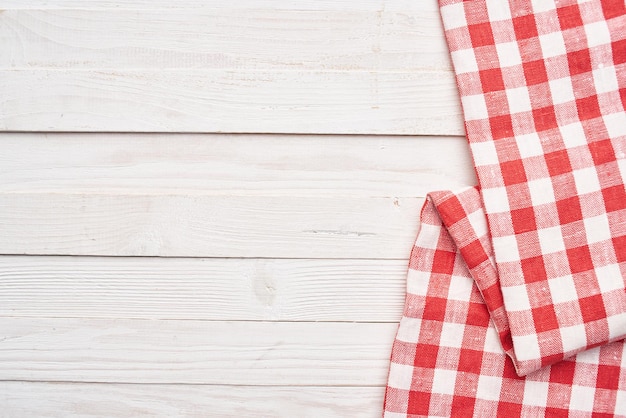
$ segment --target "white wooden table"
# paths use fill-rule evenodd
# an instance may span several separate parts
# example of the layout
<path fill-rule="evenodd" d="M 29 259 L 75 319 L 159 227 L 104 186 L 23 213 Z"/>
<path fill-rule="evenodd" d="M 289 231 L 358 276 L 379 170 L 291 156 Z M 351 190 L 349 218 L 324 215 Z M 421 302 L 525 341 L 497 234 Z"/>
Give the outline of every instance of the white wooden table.
<path fill-rule="evenodd" d="M 418 228 L 419 209 L 427 192 L 476 183 L 464 137 L 457 94 L 435 0 L 249 0 L 243 1 L 157 0 L 0 0 L 0 309 L 0 417 L 206 417 L 378 417 L 381 412 L 390 349 L 402 310 L 407 260 Z"/>

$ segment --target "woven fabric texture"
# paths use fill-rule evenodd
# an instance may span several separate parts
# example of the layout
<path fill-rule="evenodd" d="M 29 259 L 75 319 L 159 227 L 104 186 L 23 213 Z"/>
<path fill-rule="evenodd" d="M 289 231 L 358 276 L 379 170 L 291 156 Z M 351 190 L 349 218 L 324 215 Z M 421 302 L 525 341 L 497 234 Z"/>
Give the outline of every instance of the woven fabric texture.
<path fill-rule="evenodd" d="M 626 189 L 626 9 L 624 1 L 520 0 L 440 0 L 441 14 L 454 67 L 466 124 L 466 131 L 480 186 L 457 192 L 431 193 L 422 212 L 421 229 L 411 256 L 405 310 L 394 345 L 385 405 L 385 416 L 481 416 L 510 415 L 601 416 L 626 415 L 626 357 L 623 340 L 626 336 Z"/>

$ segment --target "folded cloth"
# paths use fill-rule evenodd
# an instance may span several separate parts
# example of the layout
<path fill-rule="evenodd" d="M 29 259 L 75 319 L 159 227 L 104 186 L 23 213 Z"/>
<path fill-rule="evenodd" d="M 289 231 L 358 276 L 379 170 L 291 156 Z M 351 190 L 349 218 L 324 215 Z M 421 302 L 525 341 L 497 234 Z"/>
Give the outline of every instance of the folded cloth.
<path fill-rule="evenodd" d="M 587 350 L 521 377 L 516 372 L 509 320 L 495 264 L 485 215 L 477 188 L 470 188 L 457 192 L 436 192 L 429 195 L 422 211 L 420 231 L 410 258 L 405 309 L 393 347 L 389 377 L 385 399 L 384 418 L 428 416 L 454 417 L 531 416 L 626 416 L 626 347 L 623 340 Z"/>
<path fill-rule="evenodd" d="M 626 158 L 626 6 L 623 0 L 528 0 L 440 0 L 441 13 L 461 97 L 468 139 L 481 189 L 431 193 L 422 212 L 421 229 L 411 256 L 405 311 L 393 349 L 384 416 L 491 416 L 502 413 L 529 415 L 559 415 L 626 414 L 626 357 L 623 340 L 626 336 Z"/>

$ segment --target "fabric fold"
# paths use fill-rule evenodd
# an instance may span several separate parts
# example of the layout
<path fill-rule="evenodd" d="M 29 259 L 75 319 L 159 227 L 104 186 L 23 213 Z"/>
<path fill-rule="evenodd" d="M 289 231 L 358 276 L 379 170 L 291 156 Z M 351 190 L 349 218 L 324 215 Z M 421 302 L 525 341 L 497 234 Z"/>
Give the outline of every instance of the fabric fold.
<path fill-rule="evenodd" d="M 522 376 L 518 372 L 520 362 L 512 344 L 508 318 L 501 292 L 485 214 L 477 188 L 469 188 L 454 192 L 437 192 L 429 194 L 421 213 L 420 230 L 410 257 L 405 309 L 393 347 L 383 415 L 387 418 L 427 416 L 455 417 L 460 416 L 626 416 L 626 347 L 623 340 L 588 349 L 570 357 Z"/>
<path fill-rule="evenodd" d="M 466 123 L 467 136 L 474 161 L 490 230 L 500 283 L 519 362 L 519 372 L 523 375 L 587 349 L 626 337 L 626 303 L 624 262 L 626 258 L 626 192 L 624 188 L 626 139 L 626 9 L 623 1 L 474 1 L 440 0 L 441 13 L 454 66 Z"/>
<path fill-rule="evenodd" d="M 384 416 L 492 416 L 496 414 L 578 416 L 626 415 L 626 366 L 624 348 L 626 330 L 626 8 L 624 0 L 439 0 L 444 29 L 451 55 L 464 114 L 466 132 L 480 187 L 430 194 L 422 211 L 421 230 L 410 258 L 405 310 L 393 349 Z"/>

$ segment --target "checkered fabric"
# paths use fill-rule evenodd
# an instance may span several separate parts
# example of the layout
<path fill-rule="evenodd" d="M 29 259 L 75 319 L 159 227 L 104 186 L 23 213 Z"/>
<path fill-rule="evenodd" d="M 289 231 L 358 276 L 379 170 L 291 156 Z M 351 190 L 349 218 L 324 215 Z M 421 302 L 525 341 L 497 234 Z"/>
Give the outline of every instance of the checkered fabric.
<path fill-rule="evenodd" d="M 626 379 L 623 341 L 626 336 L 626 111 L 626 5 L 624 0 L 440 0 L 442 19 L 455 70 L 466 123 L 466 130 L 481 189 L 431 194 L 422 212 L 422 228 L 411 258 L 405 311 L 394 346 L 385 406 L 385 417 L 517 414 L 533 416 L 547 414 L 583 416 L 626 415 Z"/>
<path fill-rule="evenodd" d="M 458 193 L 446 192 L 432 193 L 428 198 L 421 215 L 421 228 L 410 258 L 405 310 L 393 348 L 389 377 L 385 400 L 384 418 L 428 416 L 453 417 L 475 416 L 480 417 L 504 416 L 508 418 L 520 416 L 536 417 L 549 416 L 591 417 L 626 416 L 626 346 L 623 340 L 593 348 L 520 377 L 515 370 L 511 331 L 495 264 L 485 215 L 477 188 L 469 188 Z"/>

